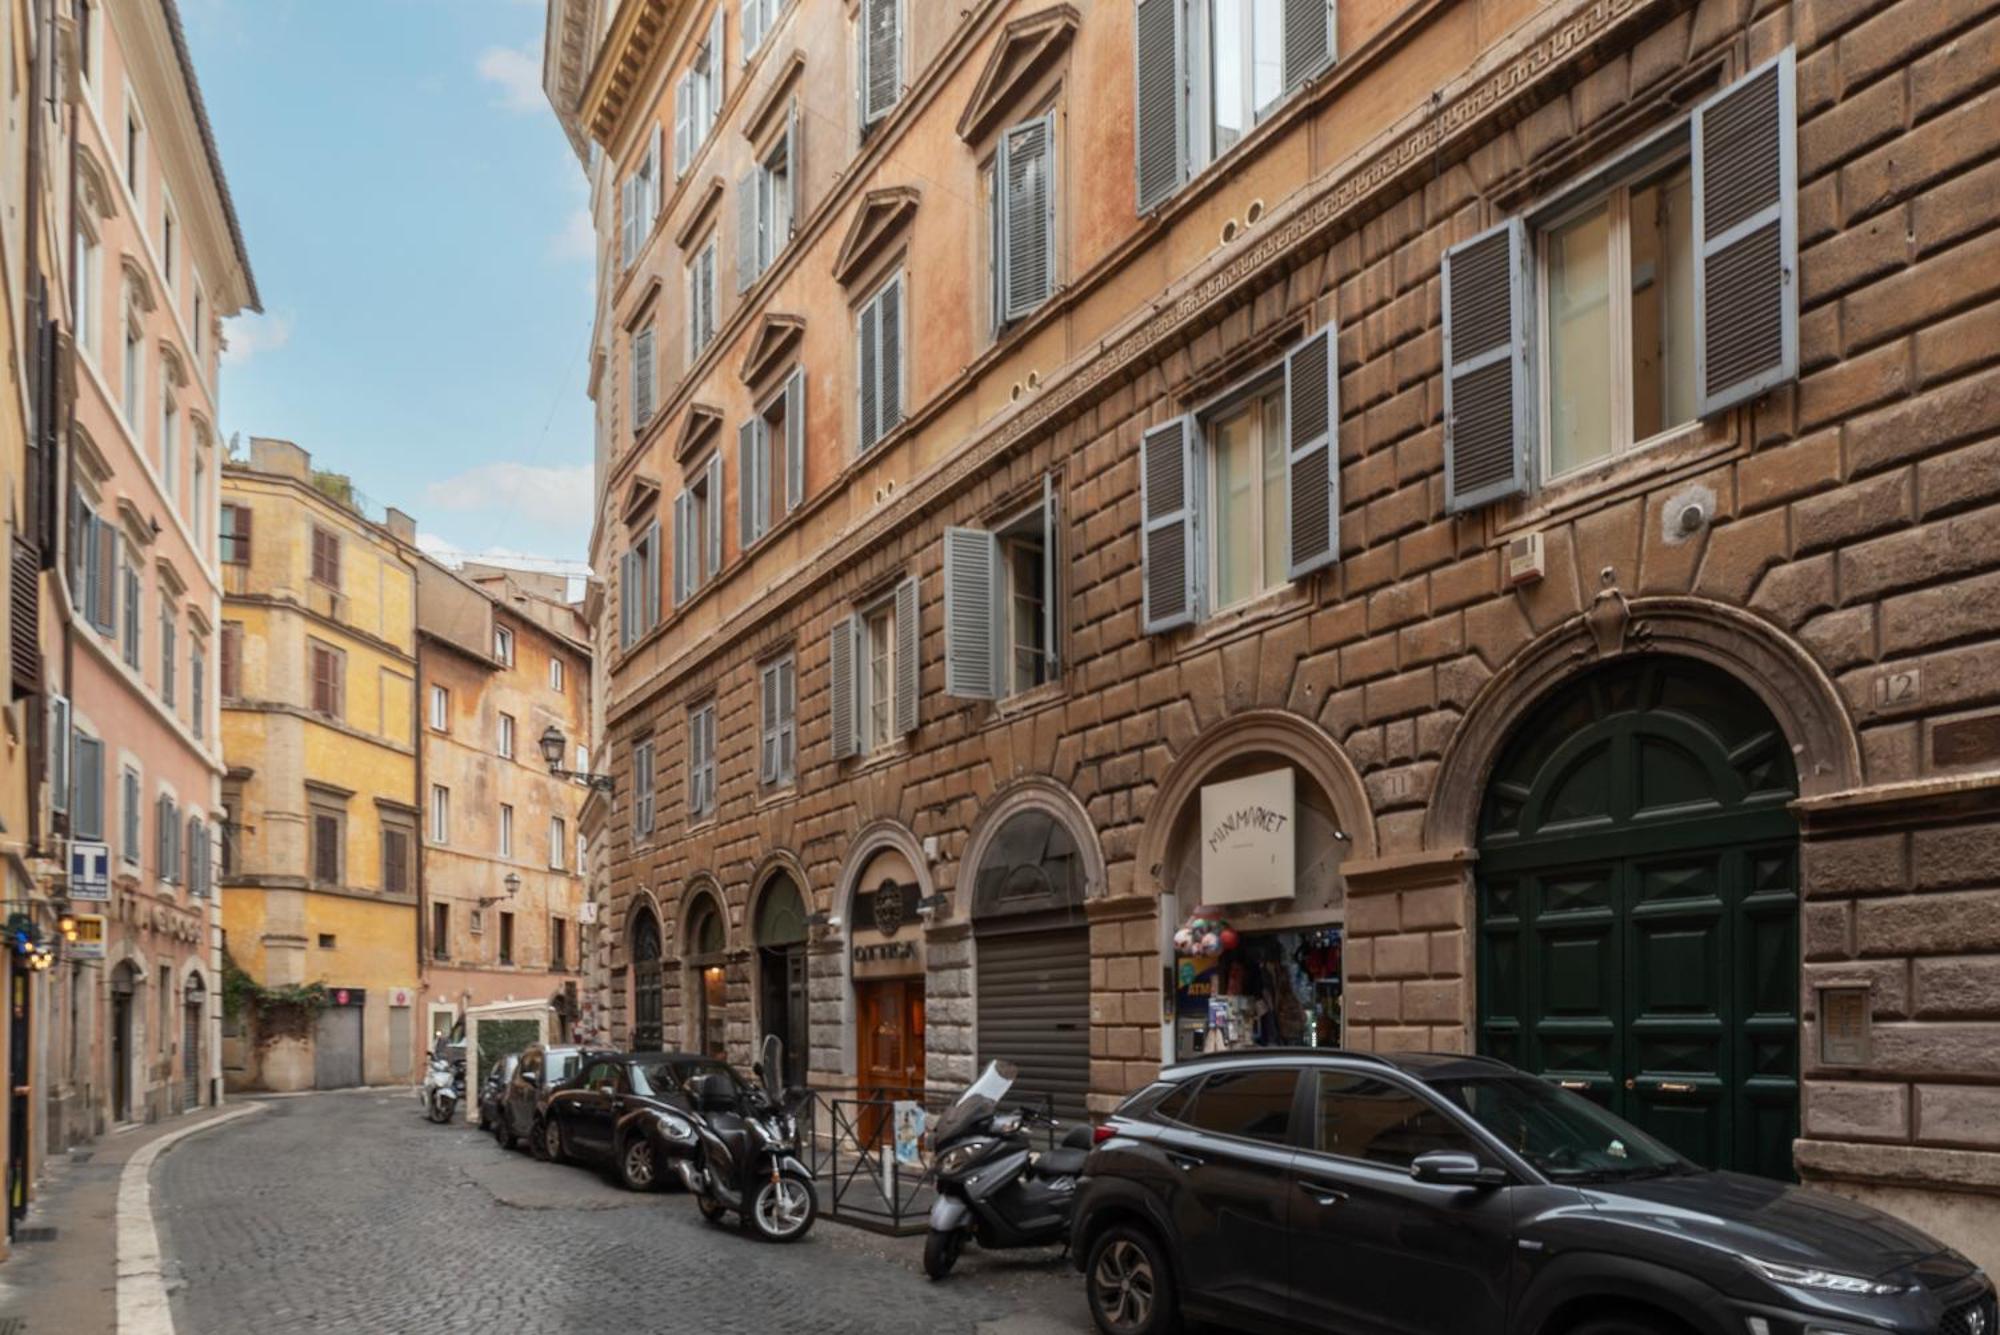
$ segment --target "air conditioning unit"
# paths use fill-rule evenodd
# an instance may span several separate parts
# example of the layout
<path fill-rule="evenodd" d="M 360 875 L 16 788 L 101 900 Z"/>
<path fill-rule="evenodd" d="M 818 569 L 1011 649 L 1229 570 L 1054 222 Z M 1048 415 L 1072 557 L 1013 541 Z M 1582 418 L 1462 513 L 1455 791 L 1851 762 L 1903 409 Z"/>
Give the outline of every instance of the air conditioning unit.
<path fill-rule="evenodd" d="M 1509 542 L 1505 553 L 1506 583 L 1509 587 L 1537 581 L 1545 575 L 1545 543 L 1542 531 L 1532 531 L 1519 536 Z"/>

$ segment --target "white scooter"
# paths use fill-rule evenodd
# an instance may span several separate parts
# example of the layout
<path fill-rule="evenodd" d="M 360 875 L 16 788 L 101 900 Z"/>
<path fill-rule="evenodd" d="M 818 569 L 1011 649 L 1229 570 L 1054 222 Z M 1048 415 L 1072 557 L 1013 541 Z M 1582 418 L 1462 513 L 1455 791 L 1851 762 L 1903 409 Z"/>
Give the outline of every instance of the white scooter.
<path fill-rule="evenodd" d="M 449 1122 L 463 1096 L 464 1086 L 464 1059 L 443 1046 L 431 1056 L 425 1080 L 418 1090 L 418 1095 L 430 1120 L 435 1123 L 444 1124 Z"/>

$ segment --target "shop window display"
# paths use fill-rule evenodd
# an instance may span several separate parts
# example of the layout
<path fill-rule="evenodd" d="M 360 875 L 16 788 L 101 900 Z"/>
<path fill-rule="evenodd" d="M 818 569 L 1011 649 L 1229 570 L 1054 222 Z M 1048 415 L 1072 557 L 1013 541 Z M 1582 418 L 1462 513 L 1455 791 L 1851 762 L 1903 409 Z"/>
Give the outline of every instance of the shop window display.
<path fill-rule="evenodd" d="M 1336 1047 L 1342 1037 L 1342 932 L 1335 926 L 1241 933 L 1215 915 L 1198 910 L 1175 934 L 1176 1059 L 1185 1059 L 1200 1053 L 1262 1047 Z"/>

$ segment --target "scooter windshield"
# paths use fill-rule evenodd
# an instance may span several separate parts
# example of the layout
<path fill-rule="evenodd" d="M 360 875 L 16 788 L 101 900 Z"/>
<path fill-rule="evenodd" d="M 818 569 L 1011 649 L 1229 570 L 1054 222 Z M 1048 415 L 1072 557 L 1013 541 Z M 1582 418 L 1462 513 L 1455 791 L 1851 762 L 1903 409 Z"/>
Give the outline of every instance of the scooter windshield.
<path fill-rule="evenodd" d="M 1011 1088 L 1018 1074 L 1017 1068 L 1009 1062 L 995 1061 L 990 1063 L 980 1077 L 960 1097 L 940 1120 L 932 1135 L 933 1144 L 941 1146 L 991 1116 L 1001 1100 Z"/>

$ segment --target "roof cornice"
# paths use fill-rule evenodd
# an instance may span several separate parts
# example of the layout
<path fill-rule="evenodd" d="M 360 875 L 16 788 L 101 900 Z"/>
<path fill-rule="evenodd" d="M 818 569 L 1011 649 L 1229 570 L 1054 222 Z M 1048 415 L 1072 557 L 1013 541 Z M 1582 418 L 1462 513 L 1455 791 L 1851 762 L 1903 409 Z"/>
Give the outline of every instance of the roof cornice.
<path fill-rule="evenodd" d="M 590 137 L 607 146 L 613 141 L 664 42 L 693 0 L 623 0 L 613 19 L 584 88 L 578 117 Z"/>

